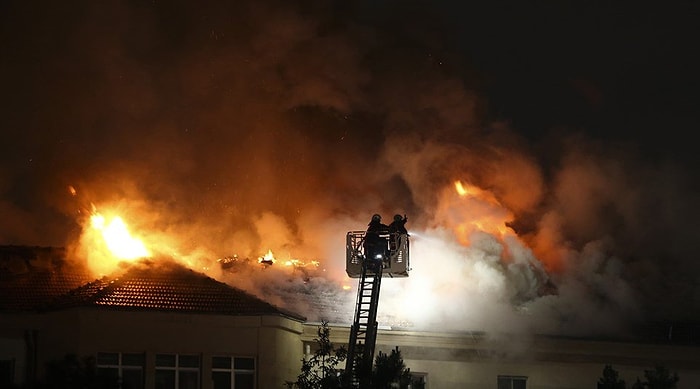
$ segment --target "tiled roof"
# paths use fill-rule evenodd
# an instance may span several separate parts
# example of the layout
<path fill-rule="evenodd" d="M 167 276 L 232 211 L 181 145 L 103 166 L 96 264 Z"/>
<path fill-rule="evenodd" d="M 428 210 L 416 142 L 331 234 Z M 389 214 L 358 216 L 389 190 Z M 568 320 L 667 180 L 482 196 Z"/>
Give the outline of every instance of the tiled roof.
<path fill-rule="evenodd" d="M 56 297 L 69 291 L 74 288 L 78 287 L 89 280 L 88 275 L 80 273 L 68 273 L 58 272 L 40 271 L 35 273 L 18 275 L 13 281 L 7 281 L 7 279 L 0 281 L 0 311 L 31 311 L 45 309 Z"/>
<path fill-rule="evenodd" d="M 0 311 L 30 311 L 44 309 L 57 297 L 89 281 L 92 277 L 86 272 L 73 267 L 63 259 L 64 253 L 62 249 L 39 247 L 17 246 L 0 246 Z"/>
<path fill-rule="evenodd" d="M 201 273 L 196 272 L 172 261 L 144 261 L 129 267 L 118 274 L 89 282 L 85 275 L 71 272 L 43 271 L 31 271 L 11 277 L 0 278 L 0 311 L 22 311 L 55 310 L 76 307 L 92 307 L 110 309 L 148 310 L 235 315 L 280 315 L 303 321 L 307 319 L 302 316 L 275 306 L 244 291 L 213 279 Z"/>
<path fill-rule="evenodd" d="M 72 290 L 54 302 L 53 308 L 63 308 L 73 306 L 109 307 L 119 309 L 135 309 L 224 314 L 233 315 L 284 315 L 301 320 L 305 318 L 277 307 L 239 289 L 235 288 L 175 263 L 157 264 L 145 262 L 134 266 L 118 277 L 105 277 Z"/>

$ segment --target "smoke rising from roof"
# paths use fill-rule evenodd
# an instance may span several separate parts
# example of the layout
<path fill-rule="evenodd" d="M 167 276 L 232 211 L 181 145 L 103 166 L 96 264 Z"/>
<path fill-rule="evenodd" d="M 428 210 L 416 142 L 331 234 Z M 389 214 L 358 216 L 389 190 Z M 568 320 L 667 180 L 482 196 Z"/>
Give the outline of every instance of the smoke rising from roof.
<path fill-rule="evenodd" d="M 344 234 L 349 230 L 363 229 L 372 214 L 408 213 L 413 244 L 411 277 L 384 282 L 379 311 L 418 328 L 439 324 L 445 328 L 573 333 L 618 331 L 626 321 L 691 319 L 700 306 L 696 254 L 697 184 L 683 165 L 664 158 L 651 160 L 635 143 L 609 142 L 569 129 L 556 131 L 539 143 L 514 126 L 489 114 L 489 98 L 479 87 L 481 74 L 437 37 L 432 24 L 383 25 L 381 16 L 322 2 L 258 2 L 137 3 L 114 1 L 107 3 L 62 5 L 13 2 L 3 6 L 1 45 L 10 53 L 1 59 L 3 144 L 0 174 L 0 212 L 4 217 L 0 238 L 6 244 L 69 246 L 79 240 L 82 221 L 92 204 L 116 207 L 141 231 L 152 231 L 166 247 L 177 247 L 177 255 L 209 259 L 233 253 L 254 259 L 270 249 L 277 255 L 322 261 L 323 276 L 294 278 L 271 271 L 229 281 L 251 290 L 267 285 L 263 292 L 273 303 L 296 304 L 292 293 L 319 293 L 352 304 L 353 294 L 334 290 L 333 285 L 353 284 L 344 277 Z M 501 239 L 487 231 L 457 237 L 454 226 L 479 211 L 500 213 L 517 235 Z M 490 192 L 498 203 L 455 204 L 454 180 L 462 180 Z"/>

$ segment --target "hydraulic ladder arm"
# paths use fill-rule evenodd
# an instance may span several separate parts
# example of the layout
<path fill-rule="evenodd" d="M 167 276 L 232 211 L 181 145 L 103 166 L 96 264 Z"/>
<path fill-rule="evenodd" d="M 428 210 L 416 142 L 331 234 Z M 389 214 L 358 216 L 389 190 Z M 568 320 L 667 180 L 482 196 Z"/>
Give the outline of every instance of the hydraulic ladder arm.
<path fill-rule="evenodd" d="M 369 388 L 376 341 L 378 324 L 376 320 L 382 276 L 382 263 L 376 265 L 369 261 L 363 261 L 362 272 L 359 282 L 354 322 L 351 327 L 344 381 L 347 388 Z"/>
<path fill-rule="evenodd" d="M 383 255 L 379 256 L 374 253 L 366 253 L 364 247 L 365 231 L 349 231 L 346 237 L 346 272 L 352 278 L 359 278 L 355 314 L 353 323 L 350 329 L 346 366 L 342 380 L 344 388 L 352 388 L 367 389 L 371 387 L 371 376 L 378 328 L 377 315 L 382 277 L 396 278 L 408 277 L 409 265 L 409 250 L 408 235 L 380 234 L 386 243 L 386 247 L 378 251 Z"/>

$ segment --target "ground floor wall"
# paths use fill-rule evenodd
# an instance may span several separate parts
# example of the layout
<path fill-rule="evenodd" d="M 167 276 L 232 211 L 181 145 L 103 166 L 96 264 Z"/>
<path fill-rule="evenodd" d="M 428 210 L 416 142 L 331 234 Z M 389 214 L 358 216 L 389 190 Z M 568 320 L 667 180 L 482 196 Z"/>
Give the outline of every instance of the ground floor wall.
<path fill-rule="evenodd" d="M 380 352 L 388 354 L 398 346 L 406 365 L 412 372 L 425 377 L 428 389 L 497 389 L 499 379 L 526 382 L 526 389 L 588 389 L 596 387 L 606 365 L 611 365 L 630 386 L 639 378 L 643 381 L 645 370 L 653 370 L 658 364 L 679 375 L 678 389 L 696 389 L 700 387 L 700 346 L 688 346 L 673 344 L 606 341 L 545 336 L 488 334 L 479 332 L 451 333 L 434 333 L 384 329 L 379 328 L 375 356 Z M 346 345 L 349 338 L 349 326 L 331 325 L 331 340 L 335 346 Z M 312 349 L 319 324 L 306 323 L 301 337 L 305 345 Z"/>
<path fill-rule="evenodd" d="M 246 361 L 244 373 L 254 374 L 252 381 L 255 388 L 282 387 L 285 381 L 296 376 L 300 370 L 303 350 L 299 336 L 303 330 L 300 322 L 286 318 L 274 316 L 236 316 L 147 312 L 127 312 L 89 309 L 85 310 L 70 310 L 41 314 L 6 315 L 0 321 L 0 360 L 12 361 L 12 382 L 17 385 L 33 381 L 45 376 L 47 363 L 63 359 L 68 353 L 80 356 L 114 355 L 118 358 L 125 356 L 140 356 L 144 388 L 156 388 L 159 356 L 174 356 L 176 362 L 180 356 L 196 356 L 199 361 L 195 371 L 198 376 L 197 389 L 212 389 L 215 357 L 229 357 L 233 360 Z M 180 371 L 182 366 L 167 366 L 160 368 Z M 128 368 L 117 359 L 117 368 Z M 254 361 L 252 369 L 247 361 Z M 231 375 L 235 373 L 232 364 Z"/>
<path fill-rule="evenodd" d="M 86 309 L 39 314 L 1 315 L 0 320 L 0 361 L 8 361 L 0 366 L 11 372 L 12 383 L 21 384 L 42 376 L 49 361 L 62 359 L 69 352 L 77 355 L 142 356 L 143 388 L 151 389 L 156 387 L 162 356 L 198 356 L 196 389 L 214 389 L 215 374 L 242 374 L 248 388 L 283 388 L 286 381 L 293 381 L 300 372 L 302 358 L 315 350 L 320 323 L 304 323 L 278 316 L 236 316 Z M 595 388 L 605 366 L 610 364 L 631 387 L 637 378 L 644 379 L 644 371 L 662 365 L 679 376 L 678 389 L 697 389 L 700 385 L 700 347 L 671 344 L 603 341 L 542 336 L 502 335 L 479 333 L 434 333 L 387 329 L 379 329 L 376 351 L 389 354 L 397 346 L 410 372 L 425 377 L 428 389 L 497 389 L 499 380 L 523 382 L 527 389 L 586 389 Z M 346 325 L 330 325 L 331 340 L 336 347 L 347 346 L 350 328 Z M 218 365 L 222 358 L 254 362 L 238 371 L 233 364 L 229 370 Z M 246 374 L 253 374 L 252 380 L 246 380 Z M 172 370 L 183 366 L 165 366 Z"/>

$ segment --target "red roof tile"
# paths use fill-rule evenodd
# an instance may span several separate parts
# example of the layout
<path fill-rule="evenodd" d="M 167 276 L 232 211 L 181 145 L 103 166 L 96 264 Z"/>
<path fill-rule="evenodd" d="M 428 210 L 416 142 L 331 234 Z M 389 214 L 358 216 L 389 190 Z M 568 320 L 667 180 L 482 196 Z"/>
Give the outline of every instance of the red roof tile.
<path fill-rule="evenodd" d="M 300 315 L 275 306 L 244 291 L 213 279 L 201 273 L 196 272 L 174 262 L 154 262 L 144 261 L 125 269 L 121 274 L 107 277 L 89 282 L 86 275 L 73 272 L 75 270 L 58 272 L 54 270 L 38 271 L 30 271 L 0 278 L 0 311 L 25 311 L 65 309 L 72 307 L 93 307 L 114 309 L 149 310 L 236 315 L 280 315 L 303 321 L 307 319 Z"/>
<path fill-rule="evenodd" d="M 62 249 L 39 247 L 17 246 L 0 246 L 0 311 L 28 311 L 44 309 L 58 296 L 89 281 L 92 277 L 86 272 L 72 266 L 63 259 L 64 253 Z"/>

